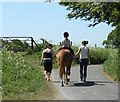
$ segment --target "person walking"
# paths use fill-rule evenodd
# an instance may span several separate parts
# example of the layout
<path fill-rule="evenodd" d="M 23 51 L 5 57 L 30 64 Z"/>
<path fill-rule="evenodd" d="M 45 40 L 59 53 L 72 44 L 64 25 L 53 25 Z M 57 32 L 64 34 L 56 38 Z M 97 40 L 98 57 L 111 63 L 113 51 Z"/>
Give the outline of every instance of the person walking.
<path fill-rule="evenodd" d="M 46 47 L 47 48 L 43 50 L 41 60 L 41 65 L 44 64 L 44 69 L 45 79 L 48 81 L 50 81 L 50 77 L 52 69 L 52 65 L 54 64 L 54 56 L 53 52 L 51 48 L 52 48 L 52 45 L 51 44 L 47 44 Z M 43 63 L 43 61 L 44 61 L 44 62 Z"/>
<path fill-rule="evenodd" d="M 74 55 L 77 56 L 80 52 L 80 77 L 81 81 L 85 81 L 84 82 L 86 81 L 87 73 L 87 65 L 89 64 L 90 66 L 91 62 L 90 64 L 90 59 L 89 48 L 85 45 L 88 44 L 88 41 L 82 41 L 82 46 L 79 47 L 81 48 L 79 48 L 77 53 Z"/>

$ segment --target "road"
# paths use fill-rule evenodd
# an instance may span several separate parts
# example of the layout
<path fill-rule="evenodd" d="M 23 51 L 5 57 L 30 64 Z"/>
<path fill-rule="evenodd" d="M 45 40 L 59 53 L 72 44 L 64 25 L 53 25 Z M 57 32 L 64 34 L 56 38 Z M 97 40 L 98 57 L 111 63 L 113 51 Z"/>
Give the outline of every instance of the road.
<path fill-rule="evenodd" d="M 79 66 L 77 67 L 72 67 L 71 72 L 71 80 L 69 84 L 64 86 L 65 87 L 61 87 L 60 82 L 59 74 L 59 70 L 53 70 L 53 71 L 51 76 L 56 88 L 63 97 L 61 99 L 57 98 L 60 100 L 118 100 L 118 84 L 102 75 L 102 65 L 90 65 L 92 66 L 88 66 L 88 71 L 87 82 L 81 82 L 79 76 Z"/>

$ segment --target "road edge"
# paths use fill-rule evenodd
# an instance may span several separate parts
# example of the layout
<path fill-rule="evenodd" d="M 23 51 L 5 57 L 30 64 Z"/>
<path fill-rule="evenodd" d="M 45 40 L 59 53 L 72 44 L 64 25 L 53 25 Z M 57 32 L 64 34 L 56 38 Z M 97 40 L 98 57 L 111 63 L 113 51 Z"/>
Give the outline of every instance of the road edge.
<path fill-rule="evenodd" d="M 120 82 L 116 80 L 116 81 L 108 75 L 104 73 L 103 69 L 101 72 L 102 74 L 103 75 L 107 78 L 117 83 L 118 84 L 120 84 Z"/>

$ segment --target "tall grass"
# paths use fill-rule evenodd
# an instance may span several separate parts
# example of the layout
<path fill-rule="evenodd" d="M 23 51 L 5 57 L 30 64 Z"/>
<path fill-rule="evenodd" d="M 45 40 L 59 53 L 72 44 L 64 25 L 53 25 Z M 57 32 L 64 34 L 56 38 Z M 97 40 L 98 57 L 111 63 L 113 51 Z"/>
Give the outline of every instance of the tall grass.
<path fill-rule="evenodd" d="M 34 99 L 37 94 L 38 96 L 37 92 L 39 89 L 39 93 L 44 100 L 46 95 L 47 98 L 48 94 L 47 94 L 49 90 L 47 83 L 46 85 L 44 81 L 44 76 L 40 71 L 39 69 L 34 67 L 27 62 L 26 62 L 22 56 L 9 51 L 2 51 L 2 73 L 3 71 L 2 78 L 2 95 L 3 99 L 11 100 L 18 99 L 16 100 L 25 99 L 23 100 L 30 99 Z M 47 88 L 48 90 L 46 90 Z M 27 97 L 28 95 L 28 99 Z"/>
<path fill-rule="evenodd" d="M 110 52 L 109 49 L 101 48 L 93 47 L 89 47 L 90 51 L 90 58 L 91 64 L 103 64 L 108 58 Z"/>
<path fill-rule="evenodd" d="M 1 88 L 2 82 L 2 52 L 0 50 L 0 102 L 2 99 L 2 86 Z"/>
<path fill-rule="evenodd" d="M 115 80 L 116 80 L 120 81 L 120 78 L 117 76 L 120 75 L 120 71 L 118 70 L 120 70 L 118 66 L 119 62 L 118 64 L 118 49 L 109 49 L 109 54 L 108 58 L 104 63 L 104 67 L 103 71 L 108 75 Z"/>

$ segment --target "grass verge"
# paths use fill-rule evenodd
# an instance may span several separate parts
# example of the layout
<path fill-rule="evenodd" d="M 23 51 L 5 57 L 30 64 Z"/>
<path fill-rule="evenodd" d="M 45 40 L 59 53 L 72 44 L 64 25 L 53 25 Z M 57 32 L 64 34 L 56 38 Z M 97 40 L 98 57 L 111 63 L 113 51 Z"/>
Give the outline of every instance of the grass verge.
<path fill-rule="evenodd" d="M 109 54 L 108 58 L 104 63 L 104 70 L 103 68 L 104 73 L 108 75 L 116 81 L 116 80 L 120 82 L 120 76 L 119 78 L 120 72 L 120 70 L 118 66 L 119 66 L 118 57 L 118 49 L 109 49 Z"/>
<path fill-rule="evenodd" d="M 5 100 L 49 100 L 54 99 L 54 93 L 55 93 L 52 87 L 51 88 L 52 84 L 53 83 L 49 83 L 49 84 L 44 80 L 44 76 L 42 72 L 40 71 L 42 70 L 36 62 L 35 61 L 37 60 L 33 60 L 30 56 L 24 56 L 24 59 L 19 53 L 19 55 L 12 52 L 7 51 L 3 51 L 2 54 L 2 73 L 3 71 L 2 80 L 2 99 Z M 28 60 L 29 59 L 31 60 Z"/>

